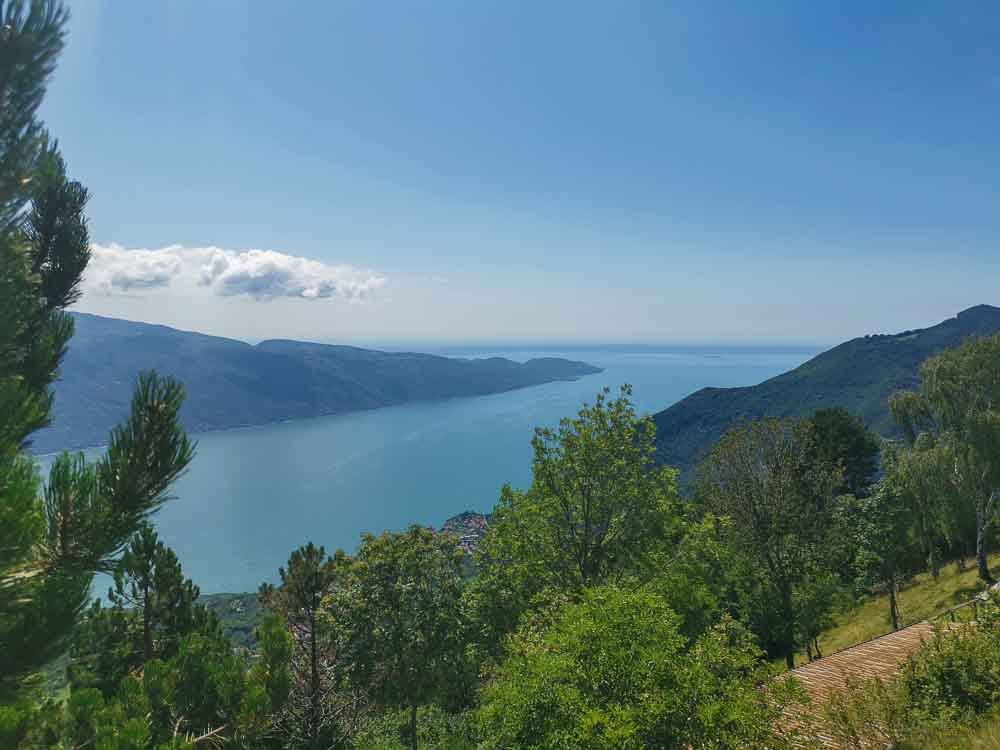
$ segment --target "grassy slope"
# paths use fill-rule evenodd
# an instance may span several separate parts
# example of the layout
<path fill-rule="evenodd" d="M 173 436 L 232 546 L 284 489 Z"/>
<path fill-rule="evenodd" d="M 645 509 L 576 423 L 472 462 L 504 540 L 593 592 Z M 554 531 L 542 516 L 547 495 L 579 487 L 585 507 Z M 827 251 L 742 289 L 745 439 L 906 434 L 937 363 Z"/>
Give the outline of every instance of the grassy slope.
<path fill-rule="evenodd" d="M 983 588 L 978 580 L 975 568 L 970 559 L 965 571 L 959 573 L 955 564 L 947 564 L 936 581 L 928 572 L 917 576 L 899 593 L 900 615 L 904 624 L 909 624 L 930 618 L 970 599 Z M 823 653 L 827 655 L 887 633 L 891 630 L 888 612 L 888 601 L 886 596 L 877 596 L 867 601 L 858 607 L 838 616 L 834 626 L 821 636 L 820 645 Z M 1000 565 L 1000 553 L 991 557 L 991 566 Z"/>
<path fill-rule="evenodd" d="M 1000 715 L 993 714 L 972 727 L 929 734 L 916 739 L 899 750 L 1000 750 Z"/>

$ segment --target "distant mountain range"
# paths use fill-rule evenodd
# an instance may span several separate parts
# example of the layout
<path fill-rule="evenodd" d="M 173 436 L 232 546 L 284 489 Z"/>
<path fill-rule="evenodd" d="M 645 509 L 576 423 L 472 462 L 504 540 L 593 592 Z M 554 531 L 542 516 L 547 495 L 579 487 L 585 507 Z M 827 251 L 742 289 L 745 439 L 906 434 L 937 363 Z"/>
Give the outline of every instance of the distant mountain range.
<path fill-rule="evenodd" d="M 38 453 L 97 445 L 106 441 L 110 429 L 127 414 L 134 382 L 140 372 L 151 369 L 180 378 L 186 386 L 187 396 L 181 417 L 188 430 L 199 431 L 255 425 L 282 420 L 350 412 L 421 400 L 490 394 L 587 375 L 601 370 L 586 363 L 557 358 L 540 358 L 521 363 L 497 357 L 486 359 L 463 359 L 423 354 L 376 351 L 347 346 L 333 346 L 284 340 L 268 340 L 254 346 L 241 341 L 176 330 L 169 327 L 75 313 L 76 330 L 57 382 L 53 425 L 34 435 L 32 449 Z"/>
<path fill-rule="evenodd" d="M 687 473 L 730 426 L 742 420 L 771 416 L 778 417 L 804 417 L 823 407 L 840 406 L 861 417 L 871 429 L 885 436 L 897 434 L 888 410 L 888 398 L 895 390 L 915 388 L 919 383 L 918 368 L 925 359 L 945 349 L 960 345 L 967 337 L 990 335 L 1000 331 L 1000 308 L 980 304 L 932 327 L 889 335 L 872 335 L 848 341 L 820 354 L 793 370 L 754 386 L 734 388 L 703 388 L 654 416 L 657 432 L 658 459 Z"/>

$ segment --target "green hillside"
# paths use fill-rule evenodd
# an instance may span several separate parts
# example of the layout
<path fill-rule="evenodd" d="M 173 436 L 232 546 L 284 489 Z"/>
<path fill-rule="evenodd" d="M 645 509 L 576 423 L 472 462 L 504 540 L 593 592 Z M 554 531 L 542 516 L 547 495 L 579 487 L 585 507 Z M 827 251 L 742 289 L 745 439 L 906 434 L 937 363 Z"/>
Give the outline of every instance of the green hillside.
<path fill-rule="evenodd" d="M 870 428 L 883 435 L 891 436 L 894 428 L 888 410 L 888 397 L 896 390 L 913 388 L 918 382 L 918 368 L 921 362 L 944 349 L 956 346 L 969 337 L 993 334 L 1000 331 L 1000 308 L 979 304 L 933 327 L 888 335 L 872 335 L 850 340 L 820 354 L 793 370 L 754 386 L 737 388 L 703 388 L 655 415 L 658 456 L 664 463 L 689 471 L 729 426 L 741 420 L 765 417 L 805 417 L 820 408 L 840 406 L 861 417 Z"/>
<path fill-rule="evenodd" d="M 977 577 L 975 566 L 970 563 L 960 570 L 953 562 L 943 568 L 936 580 L 928 573 L 921 573 L 901 587 L 898 597 L 901 622 L 904 626 L 932 618 L 971 600 L 986 587 Z M 818 640 L 823 653 L 827 655 L 891 632 L 887 594 L 871 597 L 835 617 L 833 626 L 822 634 Z M 1000 565 L 1000 554 L 990 556 L 991 565 Z M 968 618 L 968 612 L 959 612 L 959 618 Z M 804 654 L 799 654 L 799 661 L 804 660 Z"/>

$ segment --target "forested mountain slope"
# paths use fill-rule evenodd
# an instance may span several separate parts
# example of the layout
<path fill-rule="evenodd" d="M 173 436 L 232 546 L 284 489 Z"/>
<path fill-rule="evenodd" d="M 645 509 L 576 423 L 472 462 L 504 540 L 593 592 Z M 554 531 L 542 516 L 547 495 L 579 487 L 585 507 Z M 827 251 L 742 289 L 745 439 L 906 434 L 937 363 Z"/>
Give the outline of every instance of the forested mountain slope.
<path fill-rule="evenodd" d="M 785 417 L 805 417 L 819 408 L 841 406 L 862 418 L 871 429 L 883 435 L 894 435 L 894 427 L 888 409 L 888 397 L 896 390 L 917 386 L 919 365 L 927 358 L 944 349 L 956 346 L 969 337 L 993 334 L 1000 331 L 1000 308 L 979 304 L 933 327 L 888 335 L 870 335 L 848 341 L 820 354 L 793 370 L 754 386 L 735 388 L 703 388 L 655 415 L 658 455 L 663 462 L 686 471 L 690 470 L 727 428 L 738 421 L 766 416 Z"/>
<path fill-rule="evenodd" d="M 181 415 L 186 428 L 197 431 L 260 424 L 273 421 L 347 412 L 427 399 L 489 394 L 560 380 L 571 379 L 600 370 L 584 363 L 555 358 L 534 359 L 522 364 L 501 358 L 461 359 L 424 354 L 389 352 L 280 340 L 265 341 L 255 346 L 240 341 L 177 330 L 167 327 L 76 313 L 76 330 L 56 386 L 54 426 L 36 434 L 32 446 L 36 453 L 103 443 L 110 429 L 126 415 L 137 373 L 150 369 L 182 379 L 188 393 Z"/>

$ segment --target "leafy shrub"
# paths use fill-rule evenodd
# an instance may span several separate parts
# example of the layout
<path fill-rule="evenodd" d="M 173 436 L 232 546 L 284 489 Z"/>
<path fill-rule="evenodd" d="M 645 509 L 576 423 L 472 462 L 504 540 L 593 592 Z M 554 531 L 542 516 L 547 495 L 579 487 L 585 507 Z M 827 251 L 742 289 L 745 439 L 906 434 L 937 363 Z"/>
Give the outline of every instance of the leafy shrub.
<path fill-rule="evenodd" d="M 746 748 L 779 746 L 770 728 L 779 708 L 756 687 L 761 679 L 760 652 L 747 630 L 728 619 L 691 643 L 680 632 L 680 620 L 658 595 L 606 587 L 587 591 L 580 603 L 565 606 L 546 631 L 521 633 L 512 640 L 509 657 L 484 691 L 477 718 L 484 748 L 582 748 L 614 750 L 633 748 Z"/>
<path fill-rule="evenodd" d="M 899 679 L 888 685 L 877 680 L 850 684 L 845 692 L 832 698 L 824 708 L 824 717 L 829 731 L 843 747 L 853 750 L 880 747 L 923 747 L 931 733 L 943 734 L 975 725 L 1000 704 L 1000 610 L 996 597 L 991 606 L 980 606 L 980 619 L 974 623 L 944 625 L 906 664 Z"/>
<path fill-rule="evenodd" d="M 925 722 L 944 721 L 967 721 L 990 710 L 1000 698 L 1000 614 L 994 601 L 992 605 L 979 607 L 981 615 L 977 623 L 941 627 L 932 640 L 922 648 L 907 664 L 903 680 L 911 709 Z"/>
<path fill-rule="evenodd" d="M 426 750 L 473 750 L 476 746 L 472 724 L 467 714 L 449 714 L 432 704 L 418 709 L 418 746 Z M 408 710 L 387 712 L 373 717 L 361 730 L 355 740 L 354 747 L 358 750 L 404 750 L 410 746 L 409 733 L 410 714 Z"/>

